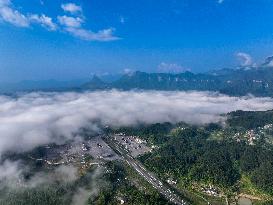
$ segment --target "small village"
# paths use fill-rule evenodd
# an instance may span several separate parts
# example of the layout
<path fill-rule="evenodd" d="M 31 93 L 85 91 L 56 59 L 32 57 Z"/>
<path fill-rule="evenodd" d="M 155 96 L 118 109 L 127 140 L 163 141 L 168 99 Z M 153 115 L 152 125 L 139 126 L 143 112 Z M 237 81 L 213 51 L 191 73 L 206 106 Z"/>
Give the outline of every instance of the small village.
<path fill-rule="evenodd" d="M 262 127 L 258 127 L 257 129 L 253 129 L 247 130 L 243 132 L 238 132 L 234 134 L 232 138 L 238 142 L 245 142 L 250 145 L 255 145 L 258 140 L 264 139 L 267 143 L 271 144 L 273 143 L 272 139 L 273 129 L 272 130 L 273 126 L 272 124 L 266 124 L 266 125 Z"/>

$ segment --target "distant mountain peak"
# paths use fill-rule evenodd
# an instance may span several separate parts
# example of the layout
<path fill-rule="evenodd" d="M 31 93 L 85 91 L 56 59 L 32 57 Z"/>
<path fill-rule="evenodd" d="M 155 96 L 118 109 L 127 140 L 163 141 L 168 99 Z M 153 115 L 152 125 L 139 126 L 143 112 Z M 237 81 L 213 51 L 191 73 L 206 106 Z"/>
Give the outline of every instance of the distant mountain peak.
<path fill-rule="evenodd" d="M 125 74 L 117 80 L 110 83 L 103 82 L 99 77 L 95 76 L 93 78 L 90 82 L 84 85 L 83 88 L 92 90 L 101 89 L 112 89 L 110 88 L 125 90 L 132 90 L 136 89 L 145 90 L 165 90 L 169 91 L 178 90 L 185 91 L 189 90 L 208 91 L 217 91 L 224 94 L 234 95 L 239 96 L 251 94 L 258 96 L 273 96 L 273 85 L 272 81 L 273 77 L 273 68 L 266 66 L 251 66 L 247 67 L 239 67 L 235 69 L 226 68 L 205 73 L 198 73 L 196 74 L 189 71 L 177 74 L 169 73 L 148 73 L 140 71 L 136 71 L 129 75 Z M 273 59 L 273 57 L 266 60 L 269 64 Z"/>
<path fill-rule="evenodd" d="M 99 83 L 103 82 L 96 74 L 94 75 L 93 76 L 91 80 L 91 82 L 97 82 L 95 83 L 99 82 Z"/>
<path fill-rule="evenodd" d="M 84 84 L 83 87 L 83 88 L 90 89 L 102 89 L 107 88 L 107 83 L 106 83 L 100 79 L 97 75 L 93 75 L 93 76 L 90 82 Z"/>

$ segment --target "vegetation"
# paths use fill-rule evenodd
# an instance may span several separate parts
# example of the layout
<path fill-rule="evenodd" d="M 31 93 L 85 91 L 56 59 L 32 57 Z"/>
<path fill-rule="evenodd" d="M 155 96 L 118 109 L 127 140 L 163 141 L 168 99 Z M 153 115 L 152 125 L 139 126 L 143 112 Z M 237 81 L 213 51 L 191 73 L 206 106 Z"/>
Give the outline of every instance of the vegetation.
<path fill-rule="evenodd" d="M 156 173 L 162 178 L 166 180 L 169 178 L 177 180 L 178 186 L 182 189 L 197 189 L 204 185 L 212 185 L 218 188 L 222 194 L 233 195 L 237 193 L 244 193 L 253 195 L 264 200 L 272 199 L 273 193 L 273 146 L 264 140 L 264 130 L 259 133 L 262 133 L 253 144 L 244 139 L 245 136 L 237 135 L 240 137 L 235 139 L 236 133 L 248 133 L 253 129 L 261 130 L 261 127 L 272 123 L 273 115 L 273 111 L 259 112 L 248 112 L 239 111 L 228 114 L 227 126 L 223 128 L 217 124 L 211 124 L 204 126 L 192 126 L 181 123 L 174 125 L 168 123 L 149 125 L 143 125 L 136 128 L 123 128 L 115 131 L 139 136 L 146 140 L 157 147 L 152 152 L 140 157 L 140 160 L 151 170 Z M 265 130 L 268 132 L 272 134 L 270 130 Z"/>
<path fill-rule="evenodd" d="M 53 185 L 46 185 L 33 188 L 26 188 L 15 190 L 10 190 L 7 192 L 1 194 L 0 204 L 3 205 L 38 205 L 36 204 L 43 205 L 64 205 L 69 204 L 72 198 L 73 197 L 69 194 L 73 194 L 72 190 L 74 189 L 70 186 L 60 185 L 55 184 Z"/>
<path fill-rule="evenodd" d="M 183 123 L 174 124 L 166 123 L 147 125 L 141 125 L 137 127 L 125 127 L 114 130 L 107 128 L 107 132 L 122 133 L 139 136 L 154 148 L 152 152 L 139 157 L 140 161 L 149 169 L 155 173 L 163 180 L 171 179 L 177 182 L 175 186 L 181 194 L 195 204 L 205 204 L 208 199 L 213 204 L 222 205 L 225 197 L 232 198 L 240 193 L 252 196 L 255 204 L 272 204 L 273 196 L 273 145 L 264 137 L 272 137 L 273 129 L 272 125 L 273 111 L 259 112 L 249 112 L 237 111 L 228 114 L 228 119 L 225 127 L 213 123 L 202 126 L 194 126 Z M 70 204 L 79 187 L 91 191 L 92 187 L 89 183 L 95 180 L 97 193 L 91 196 L 87 202 L 91 205 L 116 204 L 123 201 L 127 204 L 149 205 L 156 204 L 168 204 L 167 200 L 162 197 L 153 187 L 138 175 L 135 171 L 125 164 L 119 161 L 105 163 L 105 173 L 94 180 L 93 176 L 94 169 L 91 169 L 77 180 L 69 183 L 53 182 L 53 183 L 13 190 L 0 187 L 0 205 L 30 204 Z M 205 194 L 203 189 L 212 185 L 218 191 L 217 195 L 224 198 L 216 198 Z M 44 155 L 44 149 L 38 148 L 32 151 L 39 157 Z M 33 164 L 33 171 L 42 171 L 42 165 Z M 247 138 L 256 137 L 253 142 Z"/>
<path fill-rule="evenodd" d="M 272 124 L 273 122 L 273 111 L 242 111 L 238 110 L 240 111 L 231 112 L 228 116 L 229 117 L 227 121 L 230 127 L 242 127 L 246 129 L 251 129 L 263 126 L 267 124 Z"/>
<path fill-rule="evenodd" d="M 125 165 L 120 162 L 110 162 L 107 164 L 108 172 L 104 176 L 107 181 L 111 182 L 107 189 L 102 189 L 99 195 L 94 199 L 89 199 L 89 204 L 103 205 L 107 204 L 108 205 L 114 205 L 119 204 L 122 199 L 126 204 L 145 205 L 152 205 L 156 204 L 161 205 L 169 205 L 168 201 L 164 198 L 149 184 L 144 180 L 129 167 Z"/>
<path fill-rule="evenodd" d="M 148 183 L 144 180 L 132 169 L 119 161 L 109 162 L 105 165 L 105 169 L 101 175 L 94 177 L 96 173 L 96 169 L 90 169 L 86 174 L 75 181 L 67 183 L 66 182 L 54 181 L 31 187 L 32 186 L 27 187 L 13 188 L 6 187 L 0 190 L 0 205 L 57 205 L 78 204 L 73 199 L 79 192 L 79 190 L 86 190 L 87 193 L 85 197 L 86 199 L 86 205 L 112 205 L 119 204 L 123 200 L 126 204 L 145 205 L 152 205 L 156 204 L 161 205 L 169 205 L 168 201 L 164 198 Z M 83 197 L 82 201 L 85 201 Z"/>

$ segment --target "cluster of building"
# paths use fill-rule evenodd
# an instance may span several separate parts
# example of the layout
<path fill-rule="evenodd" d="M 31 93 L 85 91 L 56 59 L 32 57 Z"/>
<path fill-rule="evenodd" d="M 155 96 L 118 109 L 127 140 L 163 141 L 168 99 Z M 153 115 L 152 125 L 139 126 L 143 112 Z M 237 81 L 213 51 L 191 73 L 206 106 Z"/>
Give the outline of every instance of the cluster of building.
<path fill-rule="evenodd" d="M 45 146 L 46 153 L 43 158 L 36 159 L 30 156 L 31 159 L 45 163 L 46 166 L 52 166 L 65 165 L 72 164 L 80 168 L 80 170 L 85 170 L 89 168 L 94 165 L 99 165 L 104 163 L 104 161 L 118 159 L 118 157 L 114 151 L 99 137 L 95 137 L 88 140 L 79 142 L 73 142 L 62 145 L 57 145 Z"/>
<path fill-rule="evenodd" d="M 203 186 L 200 188 L 202 192 L 210 196 L 219 197 L 220 197 L 220 193 L 218 189 L 211 185 L 207 185 L 209 186 Z"/>
<path fill-rule="evenodd" d="M 238 142 L 244 141 L 245 142 L 249 144 L 250 145 L 255 145 L 255 141 L 259 139 L 260 137 L 259 133 L 258 135 L 254 130 L 249 130 L 243 133 L 238 132 L 234 134 L 233 138 Z"/>
<path fill-rule="evenodd" d="M 167 183 L 171 185 L 176 185 L 177 184 L 177 180 L 175 180 L 171 178 L 169 178 L 168 180 L 167 178 Z"/>
<path fill-rule="evenodd" d="M 262 127 L 258 127 L 257 129 L 251 129 L 244 132 L 238 132 L 233 135 L 233 139 L 234 139 L 238 142 L 244 141 L 250 145 L 255 145 L 256 142 L 261 139 L 262 135 L 269 143 L 273 143 L 269 141 L 271 141 L 273 140 L 273 124 L 267 124 Z M 271 137 L 271 140 L 270 139 Z"/>
<path fill-rule="evenodd" d="M 263 129 L 267 130 L 268 129 L 272 129 L 273 128 L 273 124 L 268 124 L 264 126 Z"/>
<path fill-rule="evenodd" d="M 151 148 L 147 146 L 147 142 L 146 141 L 142 139 L 137 136 L 127 136 L 123 133 L 118 133 L 113 136 L 115 141 L 116 141 L 123 146 L 126 150 L 130 152 L 130 154 L 134 157 L 144 154 L 148 152 L 151 152 L 152 149 Z"/>

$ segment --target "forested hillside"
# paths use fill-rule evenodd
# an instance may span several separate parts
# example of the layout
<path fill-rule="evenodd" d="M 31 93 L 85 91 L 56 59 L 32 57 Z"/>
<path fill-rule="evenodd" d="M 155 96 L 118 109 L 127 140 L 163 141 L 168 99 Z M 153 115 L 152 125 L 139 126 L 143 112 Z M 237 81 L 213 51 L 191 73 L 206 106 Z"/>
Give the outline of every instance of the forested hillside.
<path fill-rule="evenodd" d="M 149 126 L 141 126 L 137 128 L 125 128 L 118 130 L 120 132 L 140 136 L 155 147 L 153 152 L 140 157 L 140 160 L 151 170 L 159 175 L 162 179 L 175 181 L 177 187 L 181 190 L 192 190 L 195 192 L 203 193 L 206 188 L 212 186 L 218 196 L 224 196 L 229 197 L 231 201 L 237 194 L 247 194 L 254 196 L 267 203 L 273 199 L 273 168 L 272 119 L 273 115 L 272 111 L 260 112 L 249 112 L 237 111 L 228 114 L 227 124 L 223 127 L 217 124 L 209 124 L 205 126 L 193 126 L 182 123 L 175 125 L 168 123 L 160 124 L 156 124 Z"/>

